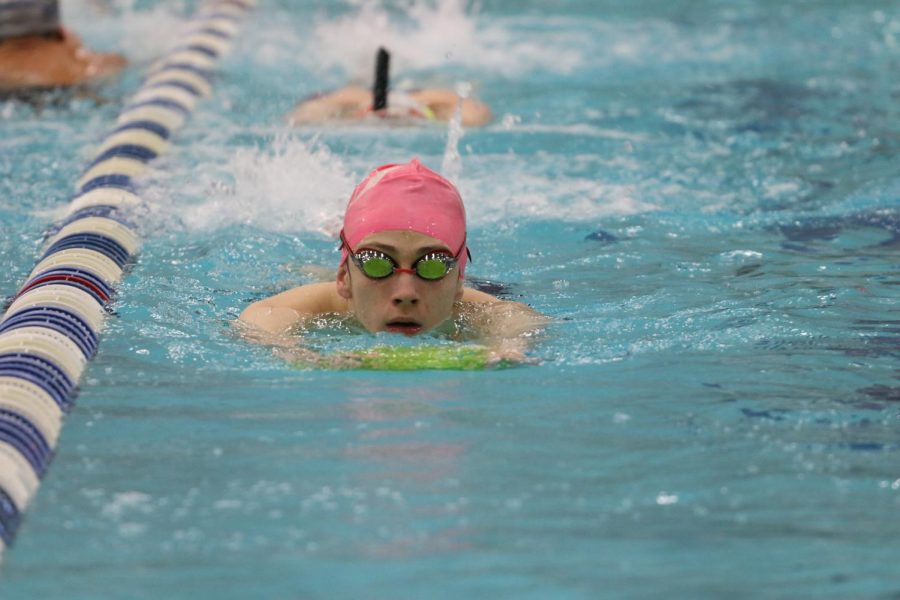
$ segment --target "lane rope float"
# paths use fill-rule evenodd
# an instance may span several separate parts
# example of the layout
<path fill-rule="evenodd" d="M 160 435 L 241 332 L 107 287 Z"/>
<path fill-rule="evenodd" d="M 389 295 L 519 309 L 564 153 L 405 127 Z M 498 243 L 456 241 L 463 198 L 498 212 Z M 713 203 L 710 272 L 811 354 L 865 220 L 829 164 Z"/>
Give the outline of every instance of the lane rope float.
<path fill-rule="evenodd" d="M 0 320 L 0 555 L 12 543 L 25 511 L 53 457 L 65 414 L 71 410 L 77 394 L 77 385 L 89 361 L 95 356 L 108 307 L 117 287 L 141 243 L 127 212 L 142 203 L 132 180 L 148 171 L 149 163 L 168 150 L 172 136 L 186 121 L 198 101 L 212 94 L 210 77 L 217 60 L 228 50 L 242 18 L 255 4 L 255 0 L 212 0 L 199 8 L 174 48 L 152 66 L 139 89 L 121 111 L 115 125 L 101 143 L 76 184 L 76 191 L 62 219 L 49 230 L 44 252 Z"/>

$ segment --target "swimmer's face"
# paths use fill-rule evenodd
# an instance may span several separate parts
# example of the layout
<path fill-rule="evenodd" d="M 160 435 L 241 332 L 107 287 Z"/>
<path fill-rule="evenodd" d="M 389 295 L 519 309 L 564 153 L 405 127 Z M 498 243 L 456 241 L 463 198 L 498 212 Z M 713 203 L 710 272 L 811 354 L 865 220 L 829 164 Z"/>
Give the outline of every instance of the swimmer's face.
<path fill-rule="evenodd" d="M 347 260 L 337 273 L 337 290 L 339 295 L 347 300 L 351 311 L 366 329 L 371 332 L 384 331 L 414 335 L 433 329 L 452 316 L 454 302 L 462 298 L 463 284 L 456 267 L 443 278 L 435 281 L 425 280 L 412 273 L 396 272 L 383 279 L 372 279 L 366 276 L 352 260 Z M 374 233 L 364 238 L 353 250 L 357 253 L 363 249 L 377 250 L 388 255 L 402 268 L 411 268 L 414 262 L 425 255 L 434 252 L 453 254 L 454 250 L 435 238 L 414 231 L 399 230 Z"/>

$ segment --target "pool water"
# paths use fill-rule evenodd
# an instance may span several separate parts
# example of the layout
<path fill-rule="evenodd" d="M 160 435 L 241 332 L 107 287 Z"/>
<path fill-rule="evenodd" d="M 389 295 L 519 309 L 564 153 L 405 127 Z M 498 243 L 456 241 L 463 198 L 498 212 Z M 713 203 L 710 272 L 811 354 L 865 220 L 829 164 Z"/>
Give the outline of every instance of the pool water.
<path fill-rule="evenodd" d="M 219 70 L 214 98 L 202 104 L 144 186 L 143 250 L 124 283 L 54 460 L 0 573 L 2 598 L 130 599 L 155 598 L 895 598 L 900 592 L 900 382 L 900 86 L 900 13 L 895 2 L 534 1 L 321 3 L 262 0 Z M 341 372 L 296 369 L 240 337 L 230 325 L 247 303 L 314 279 L 338 260 L 334 235 L 352 185 L 375 165 L 414 157 L 457 174 L 470 217 L 471 280 L 553 317 L 531 353 L 540 364 L 491 371 Z M 36 262 L 41 234 L 67 199 L 94 142 L 102 137 L 149 62 L 168 48 L 190 3 L 78 0 L 63 15 L 93 46 L 124 50 L 136 68 L 104 91 L 107 105 L 76 97 L 36 109 L 17 103 L 0 104 L 0 256 L 5 294 L 13 294 Z M 367 77 L 379 43 L 393 50 L 394 79 L 452 87 L 465 80 L 497 113 L 493 124 L 448 145 L 446 126 L 285 128 L 282 119 L 299 97 Z M 359 338 L 372 347 L 392 342 L 381 334 Z"/>

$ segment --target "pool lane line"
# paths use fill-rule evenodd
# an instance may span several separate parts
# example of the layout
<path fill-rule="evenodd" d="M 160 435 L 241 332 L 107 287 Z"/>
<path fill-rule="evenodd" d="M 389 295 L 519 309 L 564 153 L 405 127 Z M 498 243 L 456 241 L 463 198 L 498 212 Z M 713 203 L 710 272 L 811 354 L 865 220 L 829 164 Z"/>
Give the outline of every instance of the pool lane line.
<path fill-rule="evenodd" d="M 76 182 L 76 192 L 62 218 L 49 229 L 42 256 L 12 300 L 0 322 L 0 556 L 13 541 L 25 511 L 53 457 L 65 415 L 74 405 L 79 381 L 89 361 L 96 355 L 100 334 L 117 287 L 141 243 L 128 211 L 143 202 L 133 186 L 133 179 L 147 172 L 151 162 L 168 150 L 173 134 L 184 125 L 198 101 L 212 94 L 210 75 L 219 57 L 228 50 L 241 20 L 257 0 L 211 0 L 198 10 L 174 48 L 153 65 Z"/>

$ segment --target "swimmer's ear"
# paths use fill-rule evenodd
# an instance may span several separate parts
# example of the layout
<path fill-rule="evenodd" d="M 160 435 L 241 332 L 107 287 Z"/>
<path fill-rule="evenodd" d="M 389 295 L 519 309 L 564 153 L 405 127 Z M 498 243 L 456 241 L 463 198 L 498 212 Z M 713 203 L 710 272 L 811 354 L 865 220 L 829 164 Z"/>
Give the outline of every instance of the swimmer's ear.
<path fill-rule="evenodd" d="M 339 296 L 347 300 L 348 300 L 352 297 L 347 262 L 345 261 L 339 268 L 336 275 L 336 290 Z"/>

